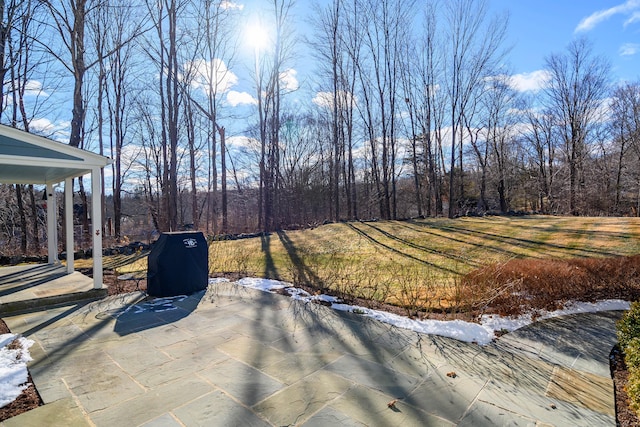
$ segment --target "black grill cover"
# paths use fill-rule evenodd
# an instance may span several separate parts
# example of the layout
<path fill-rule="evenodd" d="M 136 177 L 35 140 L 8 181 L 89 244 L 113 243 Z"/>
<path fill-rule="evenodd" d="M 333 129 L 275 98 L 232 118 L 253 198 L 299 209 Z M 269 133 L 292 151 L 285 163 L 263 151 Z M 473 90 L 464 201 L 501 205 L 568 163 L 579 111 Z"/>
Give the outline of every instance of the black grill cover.
<path fill-rule="evenodd" d="M 202 232 L 177 232 L 173 233 L 162 233 L 157 241 L 153 246 L 148 258 L 147 293 L 152 296 L 164 297 L 190 294 L 207 288 L 208 282 L 208 249 L 206 240 Z"/>

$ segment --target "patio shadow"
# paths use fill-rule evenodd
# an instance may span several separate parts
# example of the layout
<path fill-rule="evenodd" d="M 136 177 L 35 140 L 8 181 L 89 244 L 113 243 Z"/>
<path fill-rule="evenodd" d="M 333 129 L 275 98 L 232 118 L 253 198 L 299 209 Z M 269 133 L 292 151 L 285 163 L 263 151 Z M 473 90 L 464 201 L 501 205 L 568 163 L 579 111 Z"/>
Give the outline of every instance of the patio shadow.
<path fill-rule="evenodd" d="M 155 298 L 146 299 L 117 309 L 105 312 L 102 314 L 116 319 L 114 330 L 118 335 L 122 336 L 175 322 L 186 317 L 195 310 L 205 294 L 205 290 L 189 295 L 183 295 L 171 297 Z"/>

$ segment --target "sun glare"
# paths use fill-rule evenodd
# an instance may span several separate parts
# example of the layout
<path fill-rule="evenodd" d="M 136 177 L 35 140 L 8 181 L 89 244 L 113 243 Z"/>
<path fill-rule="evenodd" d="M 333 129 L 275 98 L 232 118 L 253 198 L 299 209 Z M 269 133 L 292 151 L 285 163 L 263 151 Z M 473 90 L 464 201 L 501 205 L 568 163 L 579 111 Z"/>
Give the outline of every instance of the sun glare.
<path fill-rule="evenodd" d="M 255 21 L 248 24 L 245 28 L 245 37 L 248 44 L 252 47 L 256 49 L 263 49 L 268 43 L 268 34 L 265 28 L 264 28 L 259 22 Z"/>

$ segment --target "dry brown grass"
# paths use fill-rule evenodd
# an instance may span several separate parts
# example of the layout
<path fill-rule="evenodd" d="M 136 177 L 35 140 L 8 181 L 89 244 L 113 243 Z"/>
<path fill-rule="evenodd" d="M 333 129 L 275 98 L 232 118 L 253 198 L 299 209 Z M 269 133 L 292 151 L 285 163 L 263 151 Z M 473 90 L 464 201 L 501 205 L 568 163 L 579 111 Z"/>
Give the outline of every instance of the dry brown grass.
<path fill-rule="evenodd" d="M 461 286 L 465 294 L 464 299 L 469 302 L 472 308 L 480 312 L 490 312 L 505 315 L 517 315 L 530 310 L 552 310 L 560 308 L 569 301 L 580 301 L 591 302 L 604 299 L 622 299 L 632 301 L 640 298 L 640 255 L 602 258 L 540 259 L 514 259 L 504 263 L 495 263 L 469 273 L 462 278 Z"/>

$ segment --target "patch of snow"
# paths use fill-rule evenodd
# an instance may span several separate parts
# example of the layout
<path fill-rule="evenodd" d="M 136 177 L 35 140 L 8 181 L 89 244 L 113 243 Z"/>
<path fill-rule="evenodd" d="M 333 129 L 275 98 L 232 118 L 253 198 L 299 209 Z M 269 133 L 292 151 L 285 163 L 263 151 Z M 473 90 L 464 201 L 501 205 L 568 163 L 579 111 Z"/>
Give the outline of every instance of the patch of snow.
<path fill-rule="evenodd" d="M 219 277 L 215 278 L 209 278 L 208 280 L 208 284 L 226 283 L 231 281 L 229 279 L 222 277 Z"/>
<path fill-rule="evenodd" d="M 315 295 L 311 295 L 306 291 L 299 288 L 291 287 L 287 287 L 286 290 L 293 299 L 300 300 L 305 302 L 314 301 L 318 301 L 325 302 L 333 304 L 335 303 L 339 303 L 339 298 L 323 294 Z"/>
<path fill-rule="evenodd" d="M 582 313 L 590 313 L 602 311 L 623 310 L 628 310 L 630 307 L 630 303 L 623 300 L 616 299 L 614 300 L 604 300 L 593 303 L 587 302 L 571 302 L 566 304 L 564 308 L 550 312 L 548 311 L 543 311 L 538 314 L 537 320 L 542 320 L 566 315 Z M 497 315 L 483 315 L 480 320 L 481 324 L 495 331 L 505 330 L 510 332 L 533 323 L 533 315 L 529 313 L 515 317 L 504 317 Z"/>
<path fill-rule="evenodd" d="M 403 316 L 383 311 L 370 309 L 358 306 L 333 303 L 332 308 L 339 310 L 357 313 L 370 318 L 402 328 L 422 333 L 442 336 L 456 339 L 466 342 L 474 342 L 483 345 L 491 342 L 495 336 L 493 330 L 487 328 L 480 324 L 458 320 L 445 321 L 429 319 L 423 320 L 416 320 Z"/>
<path fill-rule="evenodd" d="M 28 385 L 28 374 L 27 363 L 32 360 L 28 350 L 34 343 L 33 341 L 19 336 L 15 334 L 0 334 L 0 407 L 3 407 L 15 400 Z M 10 347 L 8 345 L 17 340 L 17 344 Z"/>
<path fill-rule="evenodd" d="M 314 299 L 321 301 L 328 302 L 334 304 L 338 304 L 340 300 L 339 298 L 333 296 L 322 294 L 314 297 Z"/>
<path fill-rule="evenodd" d="M 478 323 L 457 320 L 445 321 L 428 319 L 424 320 L 417 320 L 391 313 L 343 303 L 337 297 L 326 295 L 312 295 L 301 289 L 293 287 L 290 283 L 275 280 L 254 278 L 244 278 L 237 282 L 239 285 L 272 293 L 272 289 L 286 289 L 293 299 L 308 302 L 316 300 L 330 303 L 332 308 L 340 311 L 351 312 L 402 328 L 422 333 L 442 336 L 457 339 L 461 341 L 486 345 L 494 340 L 497 332 L 506 330 L 510 332 L 528 325 L 534 322 L 532 313 L 525 314 L 517 317 L 505 317 L 497 315 L 483 315 Z M 567 304 L 563 309 L 550 312 L 545 311 L 538 313 L 537 320 L 572 314 L 614 310 L 627 310 L 630 306 L 629 302 L 621 300 L 605 300 L 594 303 L 576 302 Z"/>
<path fill-rule="evenodd" d="M 605 300 L 594 303 L 584 302 L 571 302 L 565 306 L 562 310 L 555 311 L 551 317 L 556 317 L 560 315 L 583 313 L 590 313 L 602 311 L 627 310 L 630 308 L 630 303 L 626 301 L 618 299 L 612 300 Z"/>
<path fill-rule="evenodd" d="M 304 300 L 312 296 L 311 295 L 306 291 L 302 289 L 293 287 L 287 287 L 285 289 L 293 299 L 300 300 Z"/>
<path fill-rule="evenodd" d="M 244 278 L 236 282 L 242 286 L 263 291 L 270 292 L 274 289 L 283 289 L 291 286 L 292 285 L 285 282 L 270 279 L 250 278 Z"/>
<path fill-rule="evenodd" d="M 494 331 L 508 331 L 510 332 L 528 325 L 533 322 L 533 317 L 530 313 L 515 317 L 505 317 L 497 315 L 483 315 L 480 320 L 480 323 L 484 326 Z"/>

